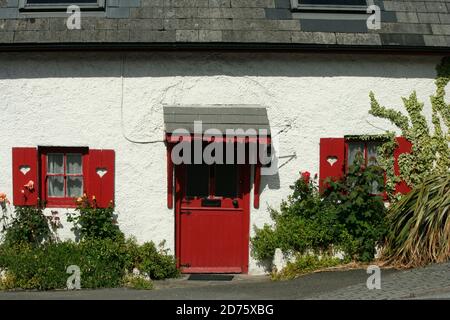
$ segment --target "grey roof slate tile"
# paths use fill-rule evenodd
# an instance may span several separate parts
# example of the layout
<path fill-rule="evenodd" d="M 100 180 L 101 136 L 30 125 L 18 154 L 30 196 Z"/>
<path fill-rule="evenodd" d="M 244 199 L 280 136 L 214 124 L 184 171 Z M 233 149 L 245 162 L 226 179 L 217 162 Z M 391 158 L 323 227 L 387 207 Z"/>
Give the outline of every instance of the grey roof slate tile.
<path fill-rule="evenodd" d="M 354 48 L 389 48 L 393 47 L 429 50 L 450 48 L 450 0 L 372 0 L 381 10 L 381 30 L 368 30 L 366 22 L 369 13 L 360 12 L 356 14 L 333 12 L 300 12 L 295 8 L 291 8 L 291 0 L 106 0 L 106 10 L 82 14 L 81 30 L 68 30 L 66 26 L 67 15 L 63 12 L 57 13 L 38 13 L 19 11 L 19 0 L 0 0 L 0 47 L 17 43 L 35 46 L 44 43 L 48 44 L 89 42 L 105 45 L 109 43 L 143 45 L 163 43 L 172 44 L 212 43 L 218 46 L 222 44 L 252 44 L 289 45 L 298 47 L 316 45 L 332 48 L 342 46 Z"/>

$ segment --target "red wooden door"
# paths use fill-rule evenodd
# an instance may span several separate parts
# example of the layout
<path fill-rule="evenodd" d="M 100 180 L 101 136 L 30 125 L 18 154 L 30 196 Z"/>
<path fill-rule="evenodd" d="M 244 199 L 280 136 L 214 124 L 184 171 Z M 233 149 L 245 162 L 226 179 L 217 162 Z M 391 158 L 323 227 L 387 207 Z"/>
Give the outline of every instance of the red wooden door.
<path fill-rule="evenodd" d="M 176 212 L 177 245 L 176 250 L 179 266 L 184 273 L 244 273 L 248 272 L 249 220 L 249 176 L 250 172 L 249 165 L 227 164 L 185 164 L 176 167 L 177 204 Z"/>

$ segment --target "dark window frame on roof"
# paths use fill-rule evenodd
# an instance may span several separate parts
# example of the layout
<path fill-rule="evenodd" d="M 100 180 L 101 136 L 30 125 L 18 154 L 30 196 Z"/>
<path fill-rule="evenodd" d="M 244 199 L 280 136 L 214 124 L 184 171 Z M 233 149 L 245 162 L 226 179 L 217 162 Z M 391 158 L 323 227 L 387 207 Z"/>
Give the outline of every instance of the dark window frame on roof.
<path fill-rule="evenodd" d="M 27 0 L 19 0 L 19 10 L 25 12 L 66 12 L 68 7 L 72 5 L 78 5 L 81 11 L 96 11 L 105 9 L 105 0 L 93 0 L 89 2 L 86 2 L 74 0 L 60 0 L 62 1 L 54 0 L 48 0 L 48 2 L 43 1 Z"/>
<path fill-rule="evenodd" d="M 364 1 L 367 3 L 364 5 L 358 5 L 336 4 L 316 4 L 304 3 L 303 0 L 291 0 L 291 6 L 292 10 L 296 11 L 307 12 L 330 12 L 353 13 L 357 13 L 366 12 L 369 5 L 368 0 Z M 307 2 L 312 2 L 310 1 L 304 1 Z"/>

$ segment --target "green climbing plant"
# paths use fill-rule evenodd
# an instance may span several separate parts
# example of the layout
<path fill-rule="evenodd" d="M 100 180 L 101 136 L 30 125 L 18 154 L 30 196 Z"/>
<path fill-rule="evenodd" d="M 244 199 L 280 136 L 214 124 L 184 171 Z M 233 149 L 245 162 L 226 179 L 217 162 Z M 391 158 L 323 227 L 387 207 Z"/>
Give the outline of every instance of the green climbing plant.
<path fill-rule="evenodd" d="M 387 132 L 387 141 L 380 147 L 379 152 L 381 156 L 379 163 L 386 173 L 386 190 L 391 200 L 397 200 L 398 195 L 394 195 L 395 185 L 398 181 L 403 180 L 413 188 L 423 182 L 426 177 L 433 175 L 448 174 L 450 166 L 450 151 L 449 147 L 450 137 L 450 105 L 445 102 L 445 88 L 450 80 L 450 56 L 443 59 L 436 69 L 437 75 L 435 80 L 436 90 L 435 94 L 430 97 L 432 108 L 432 131 L 423 113 L 424 104 L 418 100 L 415 90 L 408 98 L 402 98 L 407 115 L 399 111 L 389 108 L 380 105 L 373 92 L 369 93 L 371 105 L 369 113 L 374 116 L 388 120 L 401 130 L 403 136 L 412 143 L 412 152 L 401 154 L 398 161 L 401 176 L 394 175 L 394 159 L 393 154 L 396 147 L 395 132 Z"/>

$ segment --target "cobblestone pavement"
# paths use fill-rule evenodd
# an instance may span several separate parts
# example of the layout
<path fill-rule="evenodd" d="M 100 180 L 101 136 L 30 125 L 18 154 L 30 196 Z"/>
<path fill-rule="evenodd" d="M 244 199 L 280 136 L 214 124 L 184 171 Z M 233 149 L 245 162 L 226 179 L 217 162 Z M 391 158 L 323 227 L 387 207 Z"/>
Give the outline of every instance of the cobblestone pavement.
<path fill-rule="evenodd" d="M 368 290 L 365 283 L 353 285 L 330 292 L 312 297 L 314 299 L 368 299 L 372 300 L 387 299 L 433 299 L 450 298 L 450 263 L 432 265 L 424 268 L 411 269 L 383 276 L 383 270 L 381 273 L 381 289 L 376 289 Z"/>
<path fill-rule="evenodd" d="M 403 271 L 388 269 L 381 270 L 381 289 L 369 290 L 366 286 L 368 275 L 365 270 L 357 270 L 322 272 L 306 275 L 293 280 L 272 282 L 267 276 L 236 276 L 234 280 L 229 282 L 207 281 L 188 281 L 187 277 L 173 280 L 155 281 L 155 290 L 133 290 L 121 288 L 113 289 L 69 291 L 60 290 L 43 292 L 31 291 L 22 291 L 0 292 L 0 300 L 21 299 L 100 299 L 111 300 L 122 299 L 145 300 L 164 300 L 171 299 L 192 300 L 233 300 L 260 299 L 265 300 L 288 299 L 450 299 L 450 263 L 444 263 L 422 268 Z"/>

